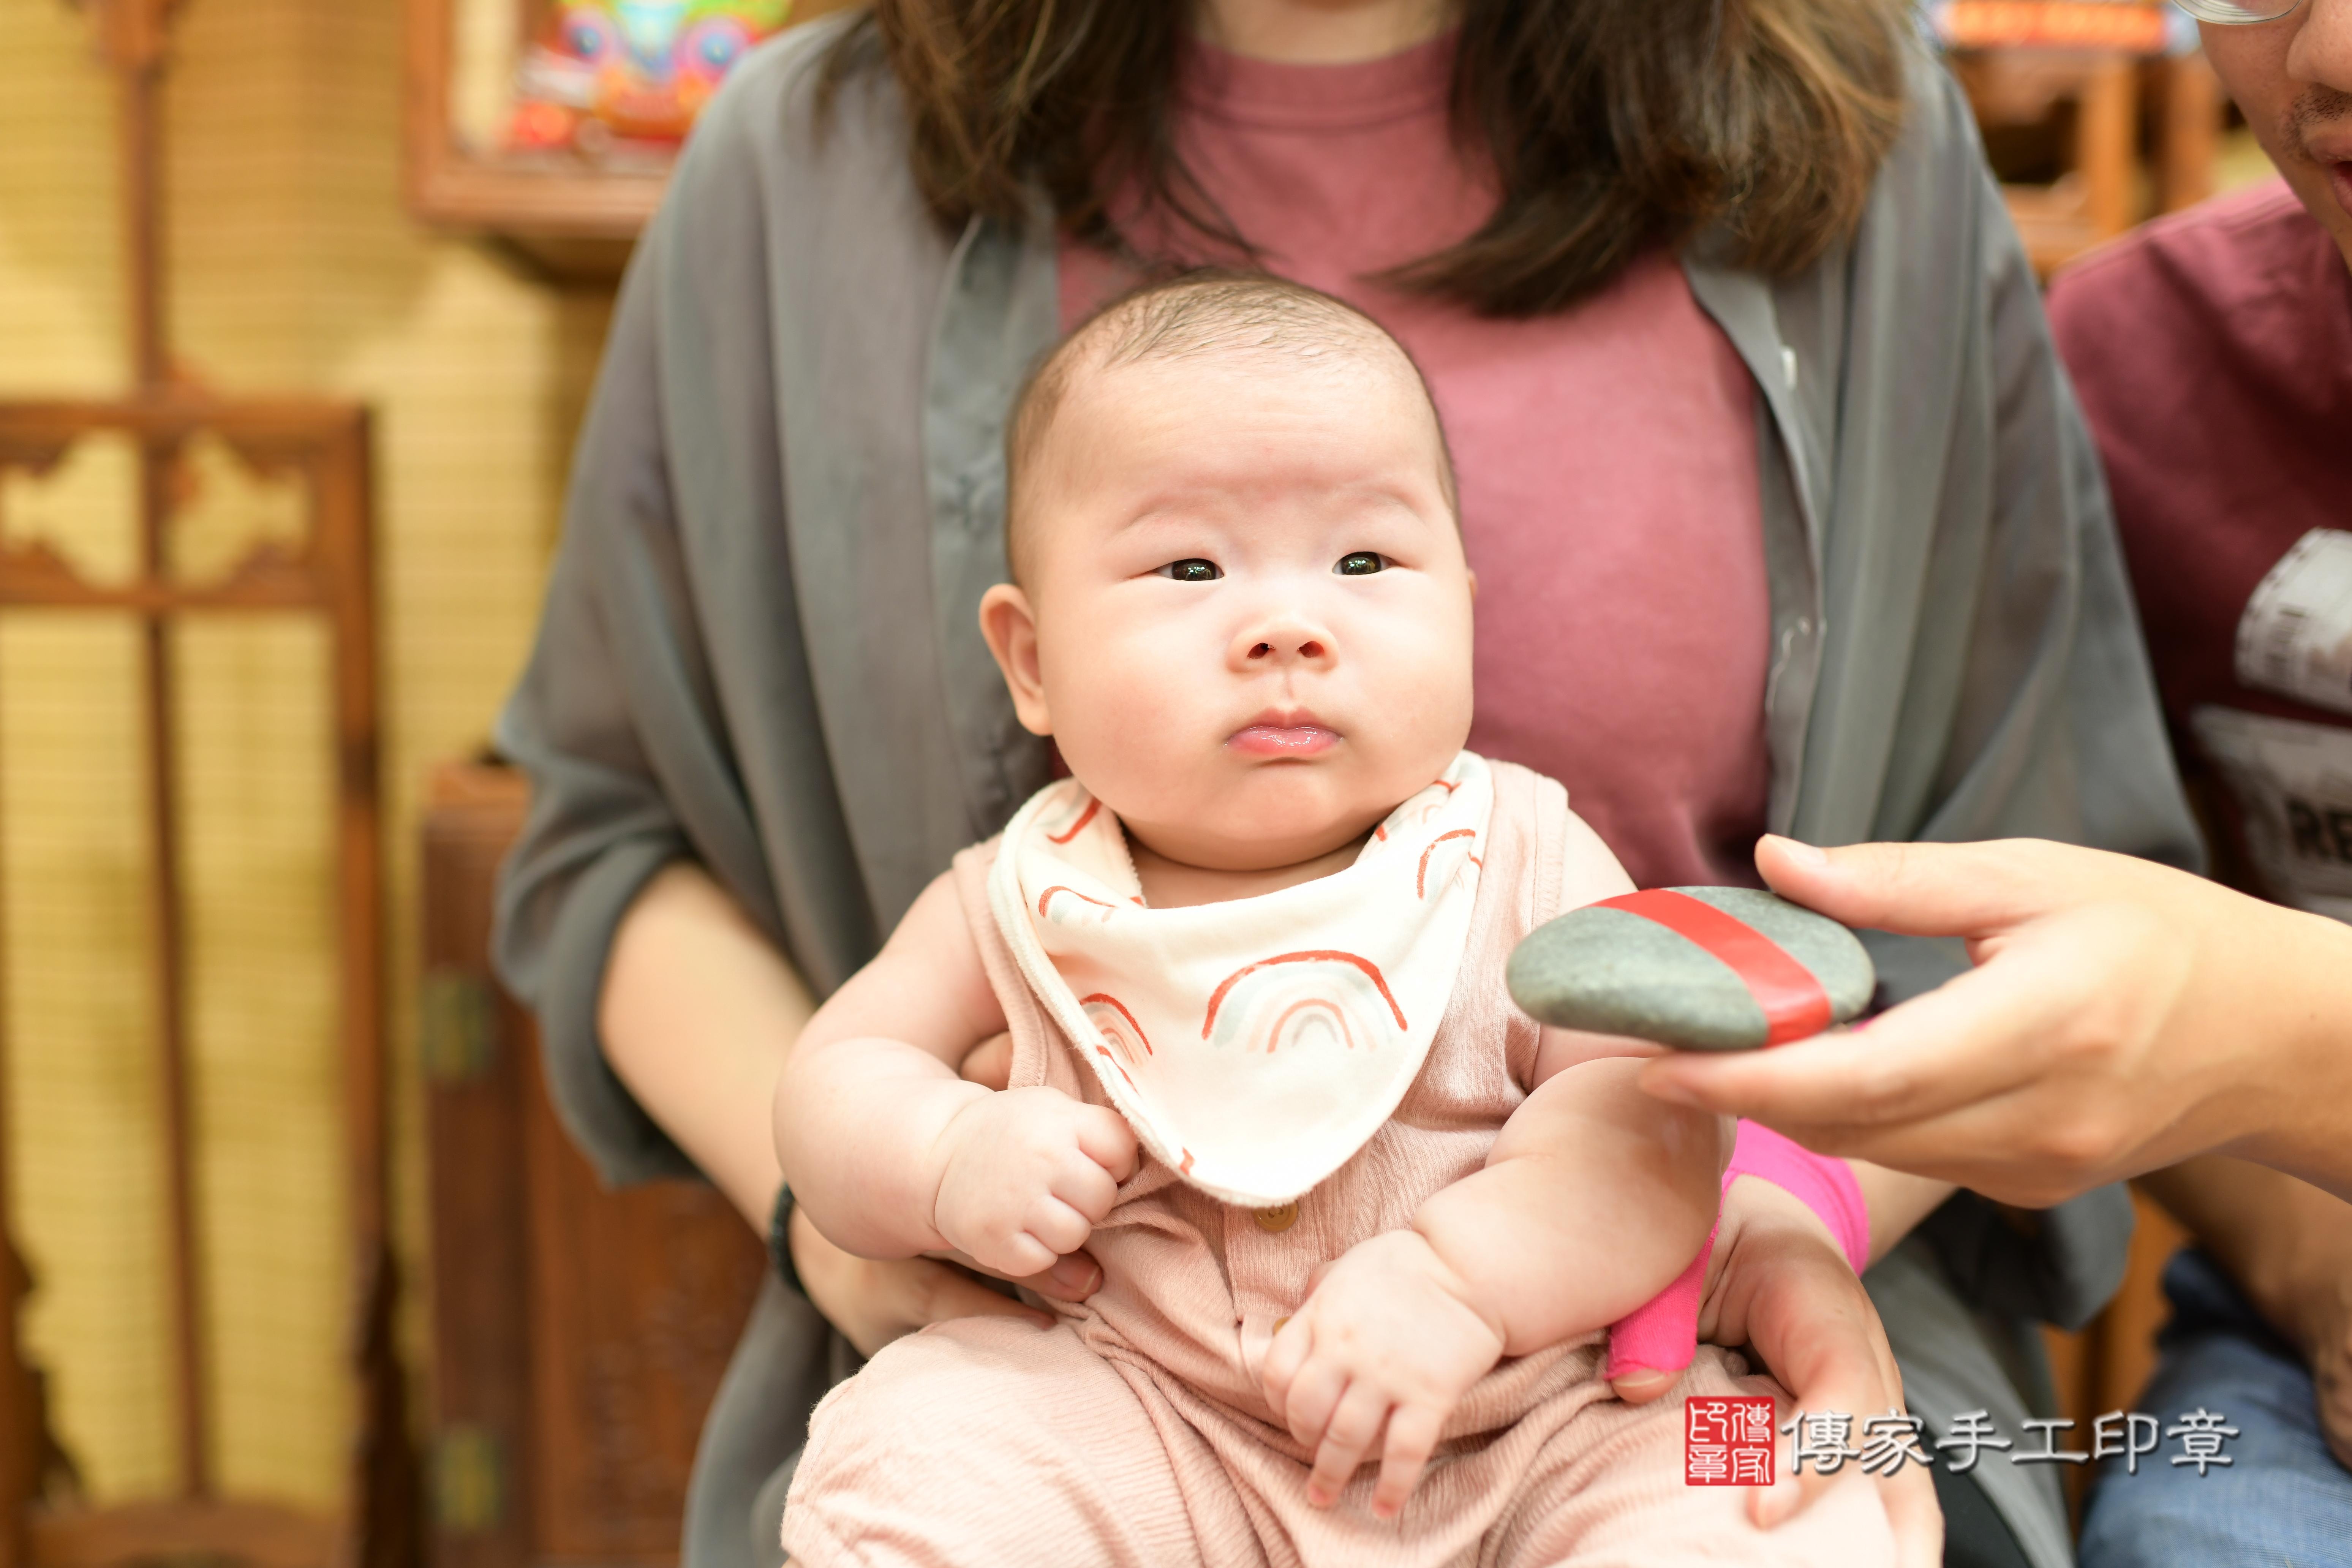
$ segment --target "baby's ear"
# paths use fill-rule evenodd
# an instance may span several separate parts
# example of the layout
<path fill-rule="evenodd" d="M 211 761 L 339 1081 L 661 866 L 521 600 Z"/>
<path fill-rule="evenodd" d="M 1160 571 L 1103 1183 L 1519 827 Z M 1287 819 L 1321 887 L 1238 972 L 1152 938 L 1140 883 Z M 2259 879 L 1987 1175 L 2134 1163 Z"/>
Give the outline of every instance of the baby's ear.
<path fill-rule="evenodd" d="M 979 610 L 980 627 L 1012 695 L 1019 721 L 1031 733 L 1045 737 L 1053 733 L 1050 714 L 1042 683 L 1035 618 L 1024 592 L 1015 584 L 999 584 L 987 590 Z"/>

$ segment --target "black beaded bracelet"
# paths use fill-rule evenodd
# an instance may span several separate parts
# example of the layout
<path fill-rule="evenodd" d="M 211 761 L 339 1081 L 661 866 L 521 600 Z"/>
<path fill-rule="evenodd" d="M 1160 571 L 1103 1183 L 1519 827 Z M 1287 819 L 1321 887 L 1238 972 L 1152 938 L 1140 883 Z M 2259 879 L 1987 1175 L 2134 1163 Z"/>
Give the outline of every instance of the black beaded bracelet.
<path fill-rule="evenodd" d="M 768 1231 L 768 1249 L 772 1265 L 781 1281 L 795 1293 L 805 1297 L 806 1293 L 793 1260 L 789 1237 L 789 1226 L 794 1205 L 792 1191 L 788 1184 L 781 1184 Z"/>

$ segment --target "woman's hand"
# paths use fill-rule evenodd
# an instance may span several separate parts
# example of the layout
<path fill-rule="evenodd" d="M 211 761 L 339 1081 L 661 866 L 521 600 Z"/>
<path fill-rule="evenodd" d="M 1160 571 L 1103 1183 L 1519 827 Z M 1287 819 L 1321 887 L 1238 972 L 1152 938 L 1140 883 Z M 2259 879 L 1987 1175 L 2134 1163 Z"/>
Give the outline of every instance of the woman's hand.
<path fill-rule="evenodd" d="M 1727 1188 L 1700 1312 L 1698 1336 L 1703 1342 L 1751 1348 L 1771 1374 L 1790 1392 L 1794 1409 L 1852 1414 L 1857 1433 L 1869 1416 L 1904 1408 L 1900 1375 L 1874 1309 L 1830 1228 L 1796 1197 L 1769 1183 L 1743 1174 Z M 1907 1463 L 1892 1476 L 1874 1478 L 1905 1568 L 1935 1568 L 1941 1561 L 1943 1522 L 1928 1472 Z M 1852 1470 L 1827 1477 L 1810 1471 L 1750 1493 L 1751 1518 L 1768 1529 L 1793 1516 L 1834 1484 L 1860 1484 Z M 1665 1379 L 1646 1396 L 1654 1397 L 1672 1384 Z"/>
<path fill-rule="evenodd" d="M 2352 928 L 2256 900 L 2179 871 L 2117 855 L 2032 840 L 1972 845 L 1869 845 L 1826 851 L 1768 837 L 1757 863 L 1776 891 L 1853 926 L 1966 940 L 1977 968 L 1847 1034 L 1744 1056 L 1676 1055 L 1645 1067 L 1643 1087 L 1666 1099 L 1761 1121 L 1815 1149 L 1959 1183 L 2002 1202 L 2044 1207 L 2092 1187 L 2215 1150 L 2262 1162 L 2352 1198 Z"/>

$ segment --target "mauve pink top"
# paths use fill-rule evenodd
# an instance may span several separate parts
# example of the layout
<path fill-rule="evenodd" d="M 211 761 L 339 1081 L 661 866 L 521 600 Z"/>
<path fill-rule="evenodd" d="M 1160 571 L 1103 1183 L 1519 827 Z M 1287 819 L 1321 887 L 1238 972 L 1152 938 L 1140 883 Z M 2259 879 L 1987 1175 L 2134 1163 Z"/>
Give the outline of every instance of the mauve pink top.
<path fill-rule="evenodd" d="M 1577 308 L 1536 321 L 1497 321 L 1370 282 L 1371 275 L 1438 250 L 1475 232 L 1496 199 L 1488 173 L 1453 145 L 1447 108 L 1451 37 L 1381 60 L 1330 68 L 1270 64 L 1194 46 L 1181 76 L 1176 139 L 1183 161 L 1271 269 L 1343 298 L 1378 319 L 1409 348 L 1429 379 L 1457 462 L 1467 556 L 1477 574 L 1474 750 L 1555 776 L 1640 885 L 1757 883 L 1750 856 L 1764 822 L 1769 776 L 1762 714 L 1769 638 L 1758 475 L 1756 390 L 1734 347 L 1697 305 L 1674 257 L 1658 251 Z M 1127 280 L 1111 258 L 1066 242 L 1061 259 L 1062 316 L 1070 324 Z M 1118 216 L 1137 249 L 1194 262 L 1219 259 L 1197 236 L 1130 210 Z"/>

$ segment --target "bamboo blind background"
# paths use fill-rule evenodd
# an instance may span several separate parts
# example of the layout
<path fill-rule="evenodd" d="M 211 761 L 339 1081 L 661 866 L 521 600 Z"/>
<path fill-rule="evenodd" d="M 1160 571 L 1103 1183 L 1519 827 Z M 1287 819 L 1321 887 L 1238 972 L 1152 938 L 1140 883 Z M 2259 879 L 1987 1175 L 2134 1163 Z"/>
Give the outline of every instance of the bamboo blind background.
<path fill-rule="evenodd" d="M 479 247 L 423 236 L 403 214 L 398 179 L 400 0 L 191 0 L 177 27 L 164 132 L 174 334 L 191 372 L 223 390 L 312 391 L 364 400 L 375 409 L 389 853 L 395 1231 L 408 1280 L 404 1360 L 422 1364 L 414 993 L 415 805 L 426 764 L 479 743 L 527 648 L 559 509 L 562 471 L 610 309 L 607 292 L 544 287 Z M 338 1361 L 346 1309 L 334 1030 L 327 668 L 320 631 L 259 618 L 211 620 L 180 634 L 199 1188 L 222 1483 L 314 1507 L 336 1502 L 349 1417 Z M 99 1501 L 163 1491 L 172 1484 L 162 1215 L 144 947 L 133 631 L 129 627 L 15 614 L 0 628 L 0 906 L 7 933 L 15 1234 L 39 1278 L 28 1338 L 49 1373 L 58 1431 Z M 11 395 L 108 392 L 124 382 L 110 102 L 81 18 L 57 0 L 0 0 L 0 390 Z M 4 501 L 11 530 L 40 533 L 94 573 L 126 572 L 133 549 L 129 454 L 91 447 L 41 483 L 12 483 Z M 180 569 L 201 575 L 259 532 L 292 529 L 292 499 L 205 450 L 177 535 Z"/>

